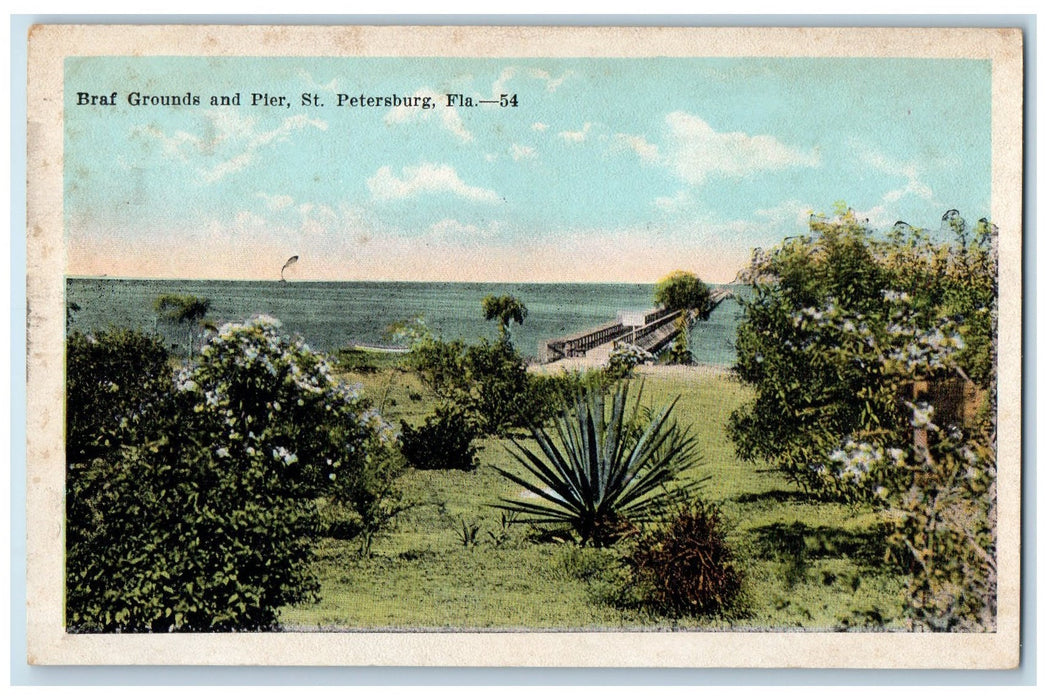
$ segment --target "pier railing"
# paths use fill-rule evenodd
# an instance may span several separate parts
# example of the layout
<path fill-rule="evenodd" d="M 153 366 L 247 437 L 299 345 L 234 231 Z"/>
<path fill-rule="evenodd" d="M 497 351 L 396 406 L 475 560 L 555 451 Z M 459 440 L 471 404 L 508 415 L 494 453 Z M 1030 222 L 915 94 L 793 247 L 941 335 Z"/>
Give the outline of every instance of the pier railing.
<path fill-rule="evenodd" d="M 619 322 L 609 324 L 577 334 L 556 339 L 540 341 L 539 346 L 538 358 L 539 362 L 551 362 L 562 358 L 583 356 L 590 349 L 611 342 L 622 334 L 626 327 Z"/>
<path fill-rule="evenodd" d="M 538 361 L 544 363 L 566 358 L 585 356 L 587 352 L 601 346 L 628 343 L 633 344 L 653 353 L 665 346 L 680 331 L 675 321 L 685 312 L 657 308 L 644 312 L 642 325 L 624 325 L 622 318 L 635 318 L 639 321 L 639 315 L 627 315 L 620 313 L 617 321 L 573 335 L 539 342 Z M 710 299 L 713 309 L 727 298 L 734 296 L 732 291 L 724 286 L 711 290 Z"/>
<path fill-rule="evenodd" d="M 615 339 L 614 343 L 630 343 L 654 354 L 679 332 L 676 321 L 685 311 L 675 311 L 660 315 L 642 328 L 632 330 Z"/>

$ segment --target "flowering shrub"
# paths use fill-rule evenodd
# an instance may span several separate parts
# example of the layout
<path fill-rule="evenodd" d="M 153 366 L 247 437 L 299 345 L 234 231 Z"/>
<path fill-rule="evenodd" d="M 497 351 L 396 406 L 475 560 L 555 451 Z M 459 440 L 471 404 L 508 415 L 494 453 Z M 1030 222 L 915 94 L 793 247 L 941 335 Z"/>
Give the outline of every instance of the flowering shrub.
<path fill-rule="evenodd" d="M 357 389 L 335 381 L 326 358 L 310 349 L 300 338 L 287 339 L 279 334 L 280 321 L 262 316 L 244 324 L 226 324 L 202 347 L 200 364 L 181 369 L 174 385 L 189 409 L 197 418 L 197 428 L 215 448 L 215 458 L 234 464 L 256 463 L 281 477 L 273 486 L 291 495 L 312 497 L 335 486 L 338 491 L 361 467 L 367 449 L 393 443 L 394 432 L 360 397 Z"/>
<path fill-rule="evenodd" d="M 979 223 L 976 237 L 950 212 L 947 229 L 957 236 L 959 244 L 933 242 L 925 232 L 897 227 L 887 239 L 877 239 L 847 210 L 832 220 L 812 219 L 812 236 L 790 239 L 770 253 L 757 253 L 746 275 L 754 290 L 750 298 L 742 301 L 745 317 L 739 329 L 737 369 L 742 379 L 756 388 L 756 399 L 732 414 L 729 431 L 742 457 L 767 459 L 795 482 L 812 492 L 855 500 L 874 500 L 883 489 L 894 491 L 904 488 L 909 475 L 885 449 L 910 440 L 913 430 L 903 398 L 913 398 L 915 382 L 940 382 L 951 377 L 980 378 L 984 389 L 994 378 L 982 365 L 983 358 L 994 357 L 994 312 L 980 313 L 983 304 L 995 308 L 995 259 L 985 253 L 992 241 L 992 228 Z"/>
<path fill-rule="evenodd" d="M 612 380 L 624 379 L 629 377 L 635 367 L 646 362 L 653 360 L 654 356 L 649 352 L 638 346 L 626 343 L 621 343 L 616 346 L 610 354 L 607 365 L 604 369 L 605 374 Z"/>
<path fill-rule="evenodd" d="M 67 624 L 72 631 L 205 631 L 267 629 L 275 626 L 279 607 L 307 600 L 316 594 L 317 583 L 309 570 L 310 540 L 319 528 L 318 498 L 350 504 L 363 522 L 367 542 L 397 496 L 390 487 L 397 472 L 392 430 L 352 390 L 333 380 L 326 360 L 298 339 L 288 340 L 279 334 L 279 321 L 263 317 L 244 324 L 227 324 L 203 346 L 197 364 L 182 368 L 175 377 L 168 411 L 104 459 L 70 464 L 67 482 Z"/>
<path fill-rule="evenodd" d="M 742 303 L 745 315 L 738 334 L 738 373 L 757 390 L 753 401 L 732 414 L 729 430 L 742 457 L 765 459 L 810 492 L 826 497 L 873 504 L 895 523 L 895 544 L 910 567 L 909 607 L 914 626 L 932 629 L 990 629 L 995 612 L 995 383 L 997 280 L 994 228 L 984 219 L 971 229 L 955 211 L 946 212 L 938 237 L 899 222 L 885 238 L 876 237 L 849 211 L 840 210 L 834 219 L 811 218 L 811 235 L 789 239 L 769 253 L 758 251 L 745 275 L 754 292 Z M 973 426 L 966 404 L 985 396 L 990 403 L 982 406 L 983 425 Z M 962 386 L 950 407 L 941 393 L 950 383 Z"/>
<path fill-rule="evenodd" d="M 896 450 L 897 458 L 911 475 L 911 485 L 895 499 L 888 514 L 895 524 L 891 542 L 898 558 L 910 569 L 906 601 L 911 626 L 918 630 L 995 632 L 996 594 L 996 456 L 994 439 L 985 426 L 966 434 L 957 427 L 942 428 L 932 423 L 933 407 L 909 404 L 915 424 L 928 431 L 928 444 Z"/>

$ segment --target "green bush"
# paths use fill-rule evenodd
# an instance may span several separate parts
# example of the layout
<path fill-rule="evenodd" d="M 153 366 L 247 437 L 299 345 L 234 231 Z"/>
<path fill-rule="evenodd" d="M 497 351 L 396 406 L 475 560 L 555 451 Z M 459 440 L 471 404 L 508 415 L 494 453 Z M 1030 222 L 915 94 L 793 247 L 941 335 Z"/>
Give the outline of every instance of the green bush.
<path fill-rule="evenodd" d="M 898 222 L 887 235 L 877 236 L 849 210 L 840 208 L 834 218 L 812 217 L 810 235 L 791 238 L 769 252 L 758 251 L 743 277 L 753 285 L 750 297 L 741 301 L 745 315 L 738 332 L 738 374 L 755 388 L 755 399 L 732 414 L 729 430 L 741 457 L 765 459 L 809 491 L 819 496 L 874 505 L 893 526 L 894 552 L 910 570 L 905 602 L 913 628 L 935 630 L 994 630 L 996 585 L 995 432 L 997 281 L 996 228 L 984 219 L 971 228 L 954 209 L 944 214 L 939 232 L 932 233 Z"/>
<path fill-rule="evenodd" d="M 170 412 L 172 377 L 168 367 L 169 357 L 161 338 L 119 328 L 112 328 L 89 335 L 73 332 L 67 340 L 66 373 L 67 410 L 66 415 L 66 449 L 68 462 L 84 463 L 109 454 L 123 445 L 134 443 L 142 430 L 148 430 L 155 421 L 160 420 Z"/>
<path fill-rule="evenodd" d="M 729 609 L 736 600 L 741 589 L 742 577 L 725 537 L 722 515 L 716 506 L 697 501 L 686 507 L 681 508 L 662 525 L 642 535 L 635 543 L 625 559 L 629 569 L 632 595 L 656 611 L 673 615 L 713 614 Z"/>
<path fill-rule="evenodd" d="M 709 287 L 693 273 L 685 271 L 676 271 L 655 283 L 655 303 L 668 310 L 688 310 L 693 311 L 702 318 L 706 318 L 712 309 Z"/>
<path fill-rule="evenodd" d="M 925 232 L 898 224 L 889 236 L 877 237 L 848 210 L 840 210 L 834 218 L 811 218 L 811 235 L 791 238 L 770 252 L 758 252 L 743 277 L 752 284 L 752 294 L 741 302 L 744 312 L 737 339 L 739 378 L 756 388 L 755 399 L 732 414 L 729 429 L 741 458 L 767 460 L 795 482 L 816 494 L 849 500 L 874 500 L 880 489 L 895 493 L 907 487 L 908 473 L 887 456 L 886 449 L 908 441 L 911 429 L 902 399 L 912 397 L 915 382 L 938 382 L 968 376 L 987 390 L 993 372 L 982 365 L 994 356 L 996 267 L 991 252 L 993 229 L 983 221 L 972 232 L 954 212 L 947 213 L 945 230 L 953 239 L 941 243 Z"/>
<path fill-rule="evenodd" d="M 568 405 L 581 393 L 587 390 L 605 390 L 614 384 L 617 378 L 612 378 L 604 369 L 591 369 L 583 371 L 575 370 L 551 374 L 529 373 L 525 415 L 533 423 L 546 423 L 562 411 L 563 406 Z"/>
<path fill-rule="evenodd" d="M 327 362 L 300 341 L 280 337 L 276 320 L 261 318 L 246 324 L 229 324 L 203 346 L 197 364 L 180 369 L 165 408 L 114 450 L 92 459 L 67 464 L 66 604 L 68 629 L 75 632 L 265 630 L 275 628 L 279 607 L 312 599 L 318 587 L 309 567 L 311 541 L 322 524 L 318 506 L 322 498 L 352 505 L 372 534 L 395 499 L 391 431 L 352 391 L 332 379 Z M 70 353 L 70 375 L 89 374 L 100 368 L 82 365 L 80 353 Z M 153 363 L 145 377 L 147 385 L 164 385 L 152 372 L 169 372 Z M 69 401 L 74 424 L 91 401 L 81 404 Z"/>
<path fill-rule="evenodd" d="M 615 347 L 610 354 L 608 362 L 603 371 L 609 383 L 629 378 L 632 374 L 632 370 L 637 366 L 654 359 L 652 354 L 638 346 L 624 343 Z"/>
<path fill-rule="evenodd" d="M 475 345 L 467 345 L 461 340 L 445 341 L 427 336 L 414 343 L 407 357 L 407 366 L 418 374 L 423 383 L 447 404 L 452 404 L 468 416 L 482 434 L 503 435 L 510 429 L 525 426 L 537 411 L 549 415 L 547 399 L 550 393 L 559 394 L 553 381 L 533 378 L 527 371 L 526 362 L 505 336 L 493 342 L 483 338 Z"/>
<path fill-rule="evenodd" d="M 433 414 L 427 417 L 422 425 L 416 428 L 403 421 L 400 440 L 402 452 L 408 464 L 418 469 L 446 470 L 451 469 L 470 471 L 477 467 L 476 457 L 477 449 L 474 442 L 480 433 L 468 414 L 456 406 L 445 404 L 439 404 Z"/>
<path fill-rule="evenodd" d="M 531 402 L 530 389 L 530 378 L 524 360 L 505 337 L 493 342 L 484 339 L 466 349 L 465 356 L 465 365 L 469 387 L 465 404 L 476 417 L 483 432 L 490 435 L 505 435 L 510 428 L 525 426 L 530 419 Z"/>
<path fill-rule="evenodd" d="M 446 341 L 434 337 L 427 332 L 414 339 L 405 360 L 405 367 L 417 373 L 423 384 L 440 398 L 446 401 L 462 401 L 468 394 L 469 384 L 467 376 L 465 360 L 465 344 L 462 340 Z"/>

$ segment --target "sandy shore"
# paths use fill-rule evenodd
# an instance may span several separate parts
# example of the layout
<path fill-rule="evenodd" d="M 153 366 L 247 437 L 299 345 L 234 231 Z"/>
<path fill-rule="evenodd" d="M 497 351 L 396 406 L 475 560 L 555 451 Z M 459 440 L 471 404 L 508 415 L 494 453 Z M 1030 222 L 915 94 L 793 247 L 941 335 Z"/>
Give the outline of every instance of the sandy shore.
<path fill-rule="evenodd" d="M 634 374 L 638 376 L 652 376 L 690 378 L 710 376 L 729 377 L 734 376 L 733 370 L 729 367 L 719 365 L 701 364 L 693 365 L 641 365 L 635 368 Z M 601 368 L 605 363 L 591 358 L 579 357 L 575 358 L 567 358 L 546 364 L 529 366 L 529 371 L 544 374 L 555 374 L 563 372 L 582 371 Z"/>

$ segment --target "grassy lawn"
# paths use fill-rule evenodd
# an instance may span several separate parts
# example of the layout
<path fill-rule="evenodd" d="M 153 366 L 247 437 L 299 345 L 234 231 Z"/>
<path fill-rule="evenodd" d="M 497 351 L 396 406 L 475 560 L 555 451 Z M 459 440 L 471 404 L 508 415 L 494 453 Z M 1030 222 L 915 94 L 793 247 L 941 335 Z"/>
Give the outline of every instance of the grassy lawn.
<path fill-rule="evenodd" d="M 321 582 L 320 603 L 285 609 L 280 618 L 287 629 L 666 629 L 879 629 L 902 628 L 902 577 L 884 560 L 885 538 L 872 511 L 813 501 L 772 470 L 738 461 L 724 428 L 729 413 L 749 396 L 749 390 L 725 374 L 690 368 L 641 368 L 645 403 L 659 407 L 680 395 L 675 416 L 696 432 L 704 459 L 693 475 L 707 476 L 704 497 L 719 503 L 730 527 L 730 539 L 745 578 L 742 602 L 729 615 L 712 618 L 665 619 L 622 604 L 622 570 L 616 557 L 628 549 L 627 541 L 607 550 L 583 549 L 571 544 L 541 541 L 530 527 L 518 524 L 503 529 L 500 511 L 490 506 L 503 496 L 519 496 L 521 489 L 496 473 L 491 465 L 516 468 L 503 440 L 484 440 L 478 469 L 472 472 L 409 471 L 401 484 L 416 506 L 402 515 L 392 530 L 377 537 L 371 558 L 360 559 L 357 542 L 327 539 L 318 543 L 316 568 Z M 431 411 L 433 400 L 413 376 L 379 362 L 367 371 L 348 374 L 396 425 L 403 419 L 415 424 Z"/>

